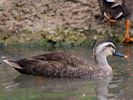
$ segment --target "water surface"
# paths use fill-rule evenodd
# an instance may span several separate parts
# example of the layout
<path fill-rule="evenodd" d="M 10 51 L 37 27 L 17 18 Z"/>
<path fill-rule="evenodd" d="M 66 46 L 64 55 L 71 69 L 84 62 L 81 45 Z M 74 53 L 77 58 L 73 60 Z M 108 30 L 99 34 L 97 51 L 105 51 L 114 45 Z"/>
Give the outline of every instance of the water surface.
<path fill-rule="evenodd" d="M 41 54 L 45 52 L 57 50 L 66 52 L 80 56 L 83 59 L 85 59 L 91 63 L 93 62 L 92 49 L 93 48 L 65 48 L 63 47 L 59 49 L 49 49 L 38 47 L 32 47 L 10 48 L 0 48 L 0 100 L 133 100 L 133 85 L 132 87 L 133 81 L 133 46 L 120 46 L 122 47 L 118 47 L 118 50 L 130 56 L 126 59 L 124 59 L 116 57 L 109 57 L 108 60 L 109 63 L 113 68 L 114 73 L 112 77 L 108 77 L 104 79 L 92 81 L 92 80 L 77 79 L 67 78 L 48 78 L 37 76 L 27 75 L 23 75 L 19 73 L 11 67 L 3 63 L 2 60 L 4 57 L 13 58 L 17 59 L 34 55 Z"/>

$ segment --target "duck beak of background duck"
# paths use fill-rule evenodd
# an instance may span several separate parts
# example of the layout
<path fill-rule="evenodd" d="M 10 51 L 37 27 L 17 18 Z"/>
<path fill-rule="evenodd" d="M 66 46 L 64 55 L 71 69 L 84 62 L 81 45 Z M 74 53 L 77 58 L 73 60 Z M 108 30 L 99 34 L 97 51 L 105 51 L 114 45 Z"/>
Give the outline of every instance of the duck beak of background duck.
<path fill-rule="evenodd" d="M 127 58 L 128 56 L 123 54 L 119 52 L 115 52 L 114 54 L 113 52 L 113 56 L 124 57 L 122 58 Z"/>

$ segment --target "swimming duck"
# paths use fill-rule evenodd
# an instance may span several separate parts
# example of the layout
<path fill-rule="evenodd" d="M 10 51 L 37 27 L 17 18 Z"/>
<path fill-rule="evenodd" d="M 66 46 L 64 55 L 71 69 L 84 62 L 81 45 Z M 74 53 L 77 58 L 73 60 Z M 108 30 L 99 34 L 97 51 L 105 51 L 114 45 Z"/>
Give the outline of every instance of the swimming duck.
<path fill-rule="evenodd" d="M 86 63 L 88 62 L 81 59 L 76 56 L 62 52 L 51 52 L 36 56 L 33 56 L 28 58 L 24 58 L 17 60 L 9 60 L 7 59 L 3 60 L 4 62 L 8 64 L 14 68 L 19 72 L 23 74 L 27 74 L 38 75 L 46 77 L 56 77 L 81 78 L 87 78 L 91 79 L 103 77 L 107 76 L 112 74 L 112 69 L 110 65 L 108 63 L 106 57 L 110 55 L 118 56 L 121 57 L 125 57 L 125 56 L 119 53 L 115 52 L 115 45 L 111 42 L 104 42 L 96 45 L 93 50 L 95 64 L 93 65 Z"/>
<path fill-rule="evenodd" d="M 127 43 L 132 42 L 133 42 L 133 38 L 132 37 L 131 38 L 129 34 L 129 30 L 131 27 L 131 23 L 133 20 L 133 0 L 98 0 L 101 10 L 102 14 L 103 15 L 105 19 L 112 23 L 113 23 L 123 18 L 127 19 L 126 20 L 126 26 L 125 24 L 126 28 L 126 32 L 124 36 L 123 42 Z"/>

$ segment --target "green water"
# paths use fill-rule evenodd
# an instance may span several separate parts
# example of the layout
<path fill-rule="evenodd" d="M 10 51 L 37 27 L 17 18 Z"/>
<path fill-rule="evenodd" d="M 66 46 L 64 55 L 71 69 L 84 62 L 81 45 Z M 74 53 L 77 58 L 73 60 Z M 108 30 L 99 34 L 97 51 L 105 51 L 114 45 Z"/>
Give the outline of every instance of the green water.
<path fill-rule="evenodd" d="M 41 54 L 45 52 L 57 50 L 66 52 L 74 54 L 79 56 L 83 59 L 85 59 L 91 63 L 92 63 L 93 59 L 92 52 L 92 48 L 65 48 L 63 47 L 59 49 L 49 49 L 38 47 L 32 47 L 10 48 L 5 48 L 1 47 L 0 50 L 0 100 L 133 100 L 133 76 L 132 78 L 133 72 L 133 46 L 126 46 L 122 47 L 118 47 L 118 50 L 130 56 L 126 59 L 124 59 L 116 57 L 109 57 L 108 60 L 109 63 L 113 68 L 114 73 L 112 77 L 107 77 L 106 79 L 91 81 L 93 80 L 74 79 L 64 78 L 66 79 L 60 78 L 46 78 L 38 76 L 27 75 L 23 75 L 19 73 L 11 67 L 3 63 L 2 61 L 5 57 L 18 59 L 19 58 L 26 57 L 34 55 Z"/>

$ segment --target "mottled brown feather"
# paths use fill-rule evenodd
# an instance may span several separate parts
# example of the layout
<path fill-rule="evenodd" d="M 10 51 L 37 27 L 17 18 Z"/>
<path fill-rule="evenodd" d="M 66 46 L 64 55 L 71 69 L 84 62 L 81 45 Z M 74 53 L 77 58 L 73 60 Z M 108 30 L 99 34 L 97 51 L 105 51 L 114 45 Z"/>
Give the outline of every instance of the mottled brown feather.
<path fill-rule="evenodd" d="M 82 78 L 87 78 L 92 79 L 94 77 L 99 77 L 100 75 L 99 73 L 101 70 L 95 66 L 89 65 L 83 60 L 82 60 L 76 56 L 69 54 L 67 54 L 63 52 L 49 52 L 51 53 L 47 53 L 40 55 L 27 58 L 25 58 L 15 61 L 11 61 L 19 65 L 19 66 L 23 68 L 21 69 L 13 67 L 21 73 L 26 74 L 39 75 L 47 77 L 65 77 Z"/>

